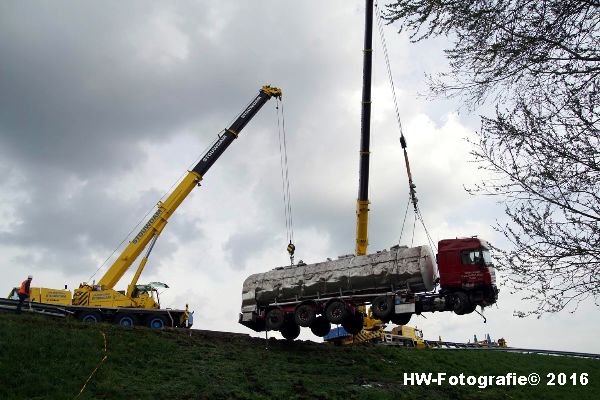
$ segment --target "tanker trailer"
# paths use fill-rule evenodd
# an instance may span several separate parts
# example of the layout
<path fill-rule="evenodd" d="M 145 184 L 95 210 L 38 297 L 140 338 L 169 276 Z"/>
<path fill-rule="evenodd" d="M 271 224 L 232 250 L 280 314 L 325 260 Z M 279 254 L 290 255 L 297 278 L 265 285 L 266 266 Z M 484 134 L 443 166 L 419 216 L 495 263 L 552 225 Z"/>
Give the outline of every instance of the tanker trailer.
<path fill-rule="evenodd" d="M 312 264 L 299 263 L 292 266 L 278 267 L 270 271 L 249 276 L 243 284 L 240 323 L 256 331 L 279 330 L 286 339 L 297 338 L 301 327 L 309 327 L 316 336 L 324 336 L 329 332 L 332 324 L 340 324 L 350 333 L 357 333 L 362 329 L 363 315 L 355 309 L 359 306 L 370 304 L 375 317 L 385 322 L 391 321 L 396 324 L 405 325 L 414 313 L 441 311 L 453 311 L 459 314 L 466 314 L 474 311 L 477 305 L 484 306 L 495 303 L 497 296 L 493 269 L 487 243 L 477 238 L 441 240 L 438 245 L 438 254 L 435 258 L 429 246 L 406 247 L 398 246 L 371 254 L 362 256 L 349 255 L 333 260 Z M 433 291 L 439 281 L 441 290 Z"/>

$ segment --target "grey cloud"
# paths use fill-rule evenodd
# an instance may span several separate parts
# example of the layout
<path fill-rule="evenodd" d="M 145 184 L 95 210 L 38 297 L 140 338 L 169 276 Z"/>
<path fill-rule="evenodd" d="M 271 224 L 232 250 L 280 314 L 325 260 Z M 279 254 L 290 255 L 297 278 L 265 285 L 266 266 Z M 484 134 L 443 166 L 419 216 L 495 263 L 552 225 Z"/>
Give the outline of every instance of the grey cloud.
<path fill-rule="evenodd" d="M 76 182 L 65 174 L 48 169 L 41 175 L 28 175 L 26 183 L 30 200 L 22 202 L 16 207 L 19 222 L 12 227 L 11 232 L 0 232 L 0 241 L 3 245 L 22 246 L 28 254 L 23 258 L 15 258 L 15 263 L 39 269 L 52 268 L 79 273 L 91 273 L 97 266 L 91 255 L 95 253 L 108 255 L 123 238 L 129 229 L 138 222 L 137 218 L 145 213 L 161 197 L 158 191 L 148 190 L 128 201 L 107 193 L 106 188 L 113 182 L 109 179 L 98 179 L 92 182 Z M 181 236 L 199 236 L 195 221 L 180 220 L 173 224 L 170 234 Z M 155 259 L 159 260 L 161 255 L 168 250 L 172 251 L 176 248 L 166 242 L 161 244 L 161 250 L 155 253 Z M 77 190 L 72 188 L 81 185 Z"/>
<path fill-rule="evenodd" d="M 231 235 L 225 244 L 224 247 L 230 259 L 231 267 L 236 270 L 241 270 L 245 269 L 248 257 L 252 255 L 256 254 L 257 249 L 261 249 L 267 241 L 267 238 L 272 235 L 263 230 L 255 230 L 257 231 L 236 232 Z"/>
<path fill-rule="evenodd" d="M 246 96 L 264 83 L 276 83 L 296 94 L 295 108 L 299 110 L 309 97 L 302 93 L 307 81 L 327 93 L 334 83 L 324 78 L 333 72 L 344 73 L 345 68 L 325 60 L 328 49 L 317 30 L 308 30 L 289 45 L 284 33 L 296 19 L 285 19 L 272 10 L 309 13 L 312 7 L 278 6 L 272 1 L 260 5 L 232 3 L 221 12 L 211 3 L 168 5 L 176 17 L 176 25 L 190 40 L 188 58 L 163 69 L 151 63 L 145 64 L 136 59 L 135 49 L 129 38 L 133 30 L 151 28 L 153 10 L 160 9 L 162 3 L 135 2 L 82 3 L 60 2 L 34 3 L 26 2 L 3 3 L 0 19 L 0 51 L 4 55 L 0 79 L 0 143 L 23 160 L 33 164 L 54 164 L 81 174 L 93 174 L 99 169 L 132 168 L 135 160 L 142 155 L 136 145 L 142 139 L 159 141 L 178 129 L 190 127 L 202 130 L 208 120 L 228 121 L 231 116 L 232 105 L 240 108 Z M 310 74 L 302 64 L 311 61 L 319 74 Z M 149 32 L 148 43 L 161 39 Z M 247 24 L 250 16 L 261 17 L 254 23 Z M 296 33 L 305 27 L 295 26 Z"/>

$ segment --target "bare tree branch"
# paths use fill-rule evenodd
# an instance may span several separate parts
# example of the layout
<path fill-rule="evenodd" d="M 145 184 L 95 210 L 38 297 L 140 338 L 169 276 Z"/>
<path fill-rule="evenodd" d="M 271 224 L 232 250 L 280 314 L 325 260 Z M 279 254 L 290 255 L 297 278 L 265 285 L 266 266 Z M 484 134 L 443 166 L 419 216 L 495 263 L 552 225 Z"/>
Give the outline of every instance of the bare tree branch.
<path fill-rule="evenodd" d="M 518 316 L 560 311 L 567 308 L 573 313 L 581 302 L 591 298 L 597 306 L 600 298 L 600 64 L 600 2 L 593 0 L 397 0 L 387 5 L 386 21 L 391 24 L 400 24 L 400 31 L 407 31 L 414 42 L 444 34 L 453 41 L 445 51 L 451 71 L 429 79 L 433 96 L 462 97 L 471 108 L 492 100 L 496 105 L 496 116 L 483 117 L 478 141 L 471 142 L 473 160 L 477 166 L 491 174 L 489 179 L 466 190 L 470 193 L 495 196 L 504 204 L 509 223 L 494 226 L 513 246 L 509 249 L 497 249 L 498 267 L 506 272 L 513 290 L 520 290 L 533 309 L 516 311 Z"/>

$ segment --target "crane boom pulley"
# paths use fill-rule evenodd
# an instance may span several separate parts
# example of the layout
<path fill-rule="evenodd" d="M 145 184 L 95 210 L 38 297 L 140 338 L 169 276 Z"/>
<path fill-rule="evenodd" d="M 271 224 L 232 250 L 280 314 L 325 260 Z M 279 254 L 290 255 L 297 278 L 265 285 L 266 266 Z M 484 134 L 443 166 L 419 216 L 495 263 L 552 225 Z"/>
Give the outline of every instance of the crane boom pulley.
<path fill-rule="evenodd" d="M 416 186 L 413 181 L 409 160 L 407 152 L 407 145 L 406 140 L 403 134 L 401 134 L 400 139 L 400 143 L 403 151 L 405 162 L 406 169 L 408 177 L 410 197 L 412 203 L 416 214 L 417 212 L 417 207 L 418 199 L 416 196 Z"/>

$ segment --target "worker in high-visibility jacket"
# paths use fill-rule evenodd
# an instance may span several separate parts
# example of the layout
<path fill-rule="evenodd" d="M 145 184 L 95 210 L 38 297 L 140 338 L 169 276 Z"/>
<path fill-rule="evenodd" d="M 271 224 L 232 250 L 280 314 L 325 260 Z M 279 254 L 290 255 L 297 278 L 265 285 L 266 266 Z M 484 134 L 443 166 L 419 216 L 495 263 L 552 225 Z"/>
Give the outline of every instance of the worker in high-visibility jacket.
<path fill-rule="evenodd" d="M 28 300 L 29 304 L 30 309 L 31 308 L 30 297 L 30 292 L 31 282 L 33 278 L 33 275 L 29 275 L 27 279 L 22 282 L 20 288 L 18 292 L 19 300 L 19 302 L 17 306 L 17 313 L 21 313 L 21 307 L 25 300 Z"/>

